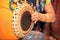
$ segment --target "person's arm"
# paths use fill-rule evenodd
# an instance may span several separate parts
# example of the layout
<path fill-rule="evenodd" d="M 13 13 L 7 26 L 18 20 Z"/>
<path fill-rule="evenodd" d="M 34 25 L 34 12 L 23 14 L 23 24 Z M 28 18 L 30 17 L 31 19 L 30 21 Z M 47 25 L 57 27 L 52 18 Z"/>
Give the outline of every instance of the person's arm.
<path fill-rule="evenodd" d="M 45 8 L 46 14 L 41 14 L 39 15 L 40 19 L 39 18 L 40 21 L 49 22 L 54 22 L 55 20 L 55 13 L 52 6 L 51 2 L 47 4 L 46 3 Z"/>
<path fill-rule="evenodd" d="M 39 20 L 45 22 L 54 22 L 55 20 L 55 13 L 52 6 L 51 2 L 50 1 L 47 5 L 46 3 L 44 10 L 45 8 L 46 14 L 35 12 L 32 14 L 32 20 L 35 21 Z"/>

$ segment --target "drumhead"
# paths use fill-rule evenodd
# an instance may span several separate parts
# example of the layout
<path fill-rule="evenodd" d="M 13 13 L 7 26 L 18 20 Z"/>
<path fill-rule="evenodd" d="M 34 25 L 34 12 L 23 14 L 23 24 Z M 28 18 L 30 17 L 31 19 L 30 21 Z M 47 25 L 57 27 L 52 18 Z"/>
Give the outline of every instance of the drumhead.
<path fill-rule="evenodd" d="M 22 16 L 21 23 L 21 28 L 25 31 L 27 31 L 29 28 L 31 24 L 31 20 L 32 22 L 31 17 L 31 13 L 29 11 L 25 11 Z"/>

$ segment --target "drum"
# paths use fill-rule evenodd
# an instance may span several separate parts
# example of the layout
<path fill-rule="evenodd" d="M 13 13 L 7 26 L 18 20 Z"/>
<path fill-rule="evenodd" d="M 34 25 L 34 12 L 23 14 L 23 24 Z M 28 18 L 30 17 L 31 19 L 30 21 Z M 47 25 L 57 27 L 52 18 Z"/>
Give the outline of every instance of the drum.
<path fill-rule="evenodd" d="M 18 7 L 12 12 L 9 7 L 9 0 L 1 0 L 0 3 L 0 40 L 5 40 L 6 39 L 13 40 L 11 39 L 18 40 L 20 38 L 24 37 L 26 35 L 32 30 L 33 26 L 33 22 L 31 20 L 31 15 L 33 12 L 33 11 L 29 4 L 25 3 L 27 4 L 23 4 Z M 3 1 L 4 1 L 4 2 L 3 3 Z M 16 11 L 17 11 L 17 12 L 16 13 Z"/>
<path fill-rule="evenodd" d="M 32 29 L 34 24 L 31 19 L 31 14 L 33 13 L 33 9 L 32 8 L 29 4 L 25 3 L 20 4 L 15 10 L 14 9 L 12 22 L 13 27 L 13 31 L 17 37 L 21 38 L 27 35 Z"/>

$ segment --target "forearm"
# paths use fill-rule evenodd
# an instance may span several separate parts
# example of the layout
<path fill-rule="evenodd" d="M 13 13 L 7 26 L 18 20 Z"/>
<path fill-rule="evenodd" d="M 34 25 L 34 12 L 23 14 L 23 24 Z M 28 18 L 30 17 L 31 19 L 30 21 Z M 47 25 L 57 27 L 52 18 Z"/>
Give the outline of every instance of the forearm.
<path fill-rule="evenodd" d="M 50 13 L 42 14 L 40 12 L 39 19 L 40 21 L 47 22 L 54 22 L 55 20 L 55 14 Z"/>

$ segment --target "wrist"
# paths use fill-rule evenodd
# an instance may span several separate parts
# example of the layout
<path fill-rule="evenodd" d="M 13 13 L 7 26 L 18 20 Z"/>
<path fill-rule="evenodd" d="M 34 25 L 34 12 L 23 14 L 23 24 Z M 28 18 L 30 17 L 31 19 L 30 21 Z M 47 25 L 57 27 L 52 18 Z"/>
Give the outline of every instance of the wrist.
<path fill-rule="evenodd" d="M 41 21 L 46 22 L 47 20 L 47 16 L 49 15 L 39 13 L 39 17 L 38 20 Z"/>
<path fill-rule="evenodd" d="M 41 21 L 42 17 L 41 13 L 38 13 L 38 20 Z"/>

